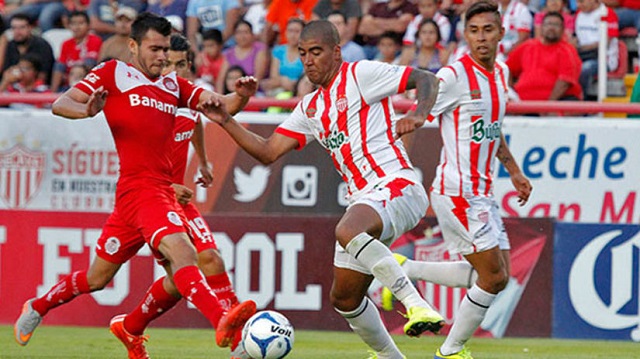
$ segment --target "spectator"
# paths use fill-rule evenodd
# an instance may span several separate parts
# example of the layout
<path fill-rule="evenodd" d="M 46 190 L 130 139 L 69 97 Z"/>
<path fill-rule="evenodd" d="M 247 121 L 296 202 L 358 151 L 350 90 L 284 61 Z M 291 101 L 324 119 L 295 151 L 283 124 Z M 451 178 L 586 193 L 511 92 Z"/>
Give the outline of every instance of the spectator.
<path fill-rule="evenodd" d="M 295 85 L 298 80 L 304 73 L 303 65 L 299 57 L 298 44 L 301 32 L 305 25 L 303 21 L 297 18 L 293 18 L 289 20 L 286 30 L 287 44 L 275 46 L 272 51 L 270 74 L 270 78 L 263 81 L 262 88 L 268 92 L 269 96 L 273 96 L 282 91 L 293 92 Z"/>
<path fill-rule="evenodd" d="M 448 57 L 448 53 L 441 44 L 441 34 L 438 25 L 433 19 L 425 18 L 418 27 L 418 40 L 412 52 L 408 53 L 403 51 L 406 56 L 401 57 L 400 65 L 409 65 L 415 68 L 426 70 L 436 73 L 442 67 L 447 64 Z"/>
<path fill-rule="evenodd" d="M 198 53 L 198 43 L 196 35 L 199 29 L 204 32 L 205 31 L 215 29 L 220 30 L 223 36 L 223 41 L 227 41 L 233 34 L 233 27 L 240 17 L 240 3 L 236 0 L 189 0 L 186 13 L 187 17 L 187 36 L 195 53 Z"/>
<path fill-rule="evenodd" d="M 631 104 L 632 103 L 640 103 L 640 81 L 638 80 L 640 76 L 637 76 L 633 87 L 630 99 Z M 638 119 L 640 118 L 640 114 L 631 114 L 633 115 L 628 115 L 629 118 L 633 118 Z"/>
<path fill-rule="evenodd" d="M 187 10 L 188 0 L 149 0 L 148 2 L 147 11 L 163 17 L 175 16 L 179 17 L 182 21 L 183 27 L 186 22 L 186 14 Z"/>
<path fill-rule="evenodd" d="M 29 16 L 31 22 L 38 21 L 38 26 L 43 32 L 54 28 L 62 23 L 62 18 L 68 14 L 68 11 L 60 0 L 24 0 L 21 6 L 13 11 L 11 15 L 22 14 Z"/>
<path fill-rule="evenodd" d="M 599 0 L 578 0 L 578 6 L 579 10 L 576 15 L 575 28 L 576 41 L 574 44 L 577 48 L 579 54 L 582 61 L 582 70 L 580 76 L 580 83 L 585 94 L 585 98 L 589 100 L 593 99 L 587 95 L 587 90 L 591 82 L 598 72 L 599 25 L 601 21 L 601 14 L 604 9 L 607 14 L 606 19 L 608 31 L 607 66 L 608 71 L 612 71 L 616 70 L 619 64 L 618 39 L 619 32 L 617 15 L 613 10 L 600 3 Z"/>
<path fill-rule="evenodd" d="M 344 14 L 339 11 L 333 11 L 326 19 L 336 27 L 340 36 L 340 44 L 343 60 L 347 62 L 353 62 L 366 59 L 366 56 L 362 47 L 349 39 L 348 34 L 347 20 Z"/>
<path fill-rule="evenodd" d="M 640 0 L 605 0 L 604 3 L 609 7 L 614 9 L 618 17 L 619 24 L 619 28 L 621 29 L 629 27 L 635 28 L 640 33 Z"/>
<path fill-rule="evenodd" d="M 250 5 L 247 9 L 243 17 L 243 19 L 249 22 L 252 26 L 254 34 L 257 38 L 260 38 L 265 26 L 266 20 L 266 16 L 269 8 L 273 0 L 262 0 Z"/>
<path fill-rule="evenodd" d="M 265 18 L 266 21 L 264 29 L 261 35 L 261 41 L 271 47 L 274 43 L 281 44 L 286 44 L 286 35 L 284 30 L 290 18 L 299 18 L 306 22 L 311 20 L 313 8 L 318 0 L 273 0 Z"/>
<path fill-rule="evenodd" d="M 506 62 L 510 70 L 512 78 L 515 83 L 514 89 L 522 100 L 556 101 L 561 100 L 581 100 L 583 96 L 579 81 L 581 62 L 576 50 L 569 42 L 564 39 L 564 20 L 560 12 L 547 12 L 541 25 L 541 38 L 529 39 L 513 50 Z"/>
<path fill-rule="evenodd" d="M 9 67 L 3 74 L 2 81 L 0 81 L 0 92 L 7 93 L 19 93 L 23 94 L 32 93 L 48 93 L 49 89 L 42 79 L 38 79 L 38 75 L 41 71 L 41 64 L 36 54 L 30 53 L 22 56 L 16 65 Z M 13 104 L 9 107 L 17 107 L 21 108 L 32 107 L 21 103 L 19 107 Z"/>
<path fill-rule="evenodd" d="M 8 68 L 17 65 L 22 55 L 31 54 L 35 54 L 39 60 L 37 78 L 47 84 L 49 83 L 54 61 L 53 51 L 50 45 L 42 38 L 33 34 L 33 25 L 29 17 L 23 14 L 14 14 L 10 21 L 10 26 L 13 33 L 13 39 L 8 42 L 5 52 L 4 61 L 2 71 L 4 74 Z"/>
<path fill-rule="evenodd" d="M 234 27 L 234 36 L 236 44 L 223 52 L 228 64 L 223 64 L 220 71 L 226 73 L 227 68 L 236 65 L 240 66 L 248 76 L 253 76 L 259 81 L 266 77 L 268 72 L 269 60 L 267 49 L 264 44 L 256 40 L 250 24 L 243 20 L 239 20 Z M 222 88 L 222 81 L 218 81 L 216 88 Z"/>
<path fill-rule="evenodd" d="M 533 23 L 533 18 L 526 5 L 517 0 L 499 0 L 500 10 L 502 17 L 502 24 L 505 30 L 504 36 L 499 45 L 499 54 L 498 59 L 502 60 L 506 59 L 509 53 L 520 44 L 531 37 L 531 31 Z"/>
<path fill-rule="evenodd" d="M 403 45 L 413 51 L 419 26 L 422 23 L 423 19 L 433 19 L 437 24 L 440 30 L 440 36 L 442 45 L 445 46 L 449 41 L 451 34 L 451 24 L 447 17 L 441 14 L 438 10 L 438 5 L 441 0 L 418 0 L 417 5 L 419 13 L 409 24 L 403 38 Z"/>
<path fill-rule="evenodd" d="M 330 15 L 336 12 L 343 14 L 345 21 L 346 30 L 344 34 L 340 34 L 341 38 L 341 41 L 347 42 L 353 40 L 356 34 L 359 21 L 362 16 L 362 12 L 360 4 L 357 0 L 319 0 L 313 10 L 313 19 L 319 19 L 328 20 Z M 341 46 L 343 53 L 343 60 L 344 58 L 344 47 Z"/>
<path fill-rule="evenodd" d="M 416 5 L 407 0 L 390 0 L 382 2 L 376 3 L 372 5 L 368 13 L 363 17 L 358 29 L 358 34 L 362 36 L 362 44 L 368 59 L 372 59 L 376 57 L 377 53 L 377 43 L 380 35 L 387 31 L 391 31 L 397 33 L 401 36 L 405 33 L 408 25 L 418 13 Z"/>
<path fill-rule="evenodd" d="M 67 90 L 72 87 L 79 82 L 84 79 L 85 76 L 89 73 L 91 69 L 85 65 L 79 64 L 81 65 L 75 65 L 70 68 L 68 76 L 68 81 L 67 86 L 60 89 L 59 92 L 63 92 Z"/>
<path fill-rule="evenodd" d="M 137 16 L 137 12 L 135 9 L 128 7 L 122 7 L 115 13 L 115 34 L 107 39 L 102 45 L 99 56 L 99 63 L 111 59 L 116 59 L 125 62 L 129 62 L 130 60 L 131 54 L 128 47 L 129 37 L 131 30 L 131 25 Z"/>
<path fill-rule="evenodd" d="M 222 88 L 222 93 L 226 95 L 235 92 L 235 84 L 238 79 L 244 76 L 247 76 L 243 68 L 237 65 L 233 65 L 228 68 L 224 74 Z"/>
<path fill-rule="evenodd" d="M 89 33 L 89 17 L 85 12 L 77 11 L 69 14 L 69 27 L 72 32 L 73 37 L 62 44 L 60 56 L 54 67 L 51 85 L 51 91 L 56 92 L 68 81 L 67 76 L 71 67 L 75 65 L 85 65 L 90 68 L 94 67 L 97 63 L 102 42 L 101 37 Z"/>
<path fill-rule="evenodd" d="M 197 55 L 195 60 L 196 70 L 196 76 L 212 86 L 218 81 L 221 68 L 226 64 L 226 57 L 222 54 L 223 44 L 222 34 L 217 28 L 203 32 L 203 50 Z"/>
<path fill-rule="evenodd" d="M 115 23 L 116 14 L 121 7 L 128 7 L 134 9 L 138 14 L 146 9 L 146 0 L 91 0 L 89 4 L 88 12 L 90 20 L 91 29 L 104 40 L 105 40 L 116 32 Z"/>
<path fill-rule="evenodd" d="M 402 47 L 402 40 L 401 36 L 397 33 L 393 32 L 385 32 L 380 36 L 377 47 L 378 54 L 374 60 L 378 61 L 396 65 L 400 63 L 400 58 L 398 55 Z"/>
<path fill-rule="evenodd" d="M 564 19 L 564 29 L 565 39 L 568 40 L 573 36 L 575 28 L 575 16 L 567 9 L 566 4 L 567 6 L 566 0 L 547 0 L 544 8 L 539 12 L 535 14 L 534 19 L 534 37 L 541 38 L 541 26 L 544 18 L 547 13 L 552 12 L 557 12 L 561 13 Z"/>

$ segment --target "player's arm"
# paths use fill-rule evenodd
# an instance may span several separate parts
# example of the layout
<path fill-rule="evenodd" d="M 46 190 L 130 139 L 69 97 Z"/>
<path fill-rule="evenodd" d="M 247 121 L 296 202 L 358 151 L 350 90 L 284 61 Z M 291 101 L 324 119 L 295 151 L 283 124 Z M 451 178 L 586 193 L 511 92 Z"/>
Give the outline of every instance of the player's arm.
<path fill-rule="evenodd" d="M 416 97 L 417 103 L 415 111 L 409 111 L 396 125 L 396 133 L 398 137 L 411 132 L 423 125 L 436 101 L 438 90 L 438 80 L 436 76 L 430 72 L 414 68 L 410 74 L 407 82 L 406 89 L 416 89 Z"/>
<path fill-rule="evenodd" d="M 246 76 L 238 79 L 235 84 L 236 88 L 235 92 L 225 95 L 222 99 L 226 109 L 232 116 L 238 113 L 245 107 L 249 100 L 256 93 L 258 86 L 258 80 L 252 76 Z"/>
<path fill-rule="evenodd" d="M 518 192 L 518 203 L 522 206 L 527 202 L 532 190 L 532 186 L 529 180 L 522 172 L 519 166 L 513 157 L 503 134 L 501 134 L 501 139 L 500 144 L 496 153 L 496 156 L 508 172 L 510 176 L 513 185 Z"/>
<path fill-rule="evenodd" d="M 102 110 L 105 104 L 108 92 L 101 86 L 94 92 L 90 95 L 74 87 L 68 90 L 63 94 L 53 103 L 52 108 L 53 114 L 70 119 L 81 119 L 94 116 Z"/>
<path fill-rule="evenodd" d="M 199 170 L 200 176 L 196 182 L 198 184 L 204 187 L 208 187 L 212 184 L 213 180 L 213 176 L 212 169 L 209 164 L 205 148 L 204 137 L 204 127 L 201 120 L 199 118 L 195 125 L 194 132 L 191 141 L 199 161 Z"/>
<path fill-rule="evenodd" d="M 218 123 L 234 140 L 237 144 L 253 157 L 265 165 L 271 164 L 286 153 L 298 147 L 299 143 L 296 139 L 274 132 L 269 138 L 265 138 L 247 129 L 240 124 L 221 106 L 218 107 L 211 106 L 202 110 L 203 114 L 212 121 Z"/>

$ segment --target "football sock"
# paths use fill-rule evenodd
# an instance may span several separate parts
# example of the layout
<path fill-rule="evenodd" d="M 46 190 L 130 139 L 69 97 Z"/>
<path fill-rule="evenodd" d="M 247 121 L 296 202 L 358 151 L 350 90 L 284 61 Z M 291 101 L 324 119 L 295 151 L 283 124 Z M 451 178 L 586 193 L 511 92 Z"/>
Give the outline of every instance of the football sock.
<path fill-rule="evenodd" d="M 469 288 L 477 281 L 477 273 L 473 268 L 471 264 L 466 261 L 442 262 L 432 262 L 407 259 L 401 266 L 411 280 L 423 280 L 432 283 L 442 285 L 449 287 L 456 287 Z"/>
<path fill-rule="evenodd" d="M 126 331 L 133 335 L 142 335 L 150 322 L 164 313 L 169 310 L 179 302 L 181 298 L 173 296 L 166 291 L 163 284 L 165 277 L 162 277 L 154 282 L 147 292 L 142 300 L 135 309 L 124 318 L 123 325 Z"/>
<path fill-rule="evenodd" d="M 176 287 L 183 297 L 194 305 L 210 322 L 215 329 L 224 313 L 223 309 L 220 305 L 217 298 L 207 283 L 203 275 L 196 265 L 182 267 L 174 273 L 173 278 Z"/>
<path fill-rule="evenodd" d="M 225 272 L 215 275 L 211 275 L 206 277 L 206 281 L 213 291 L 218 298 L 221 306 L 226 310 L 238 304 L 239 302 L 233 288 L 227 273 Z"/>
<path fill-rule="evenodd" d="M 380 315 L 374 303 L 366 296 L 359 306 L 354 311 L 344 312 L 334 308 L 337 312 L 345 318 L 354 332 L 359 335 L 364 342 L 378 354 L 377 358 L 397 358 L 403 356 L 387 331 L 380 317 Z"/>
<path fill-rule="evenodd" d="M 484 318 L 487 311 L 496 296 L 483 290 L 475 284 L 468 291 L 461 303 L 452 327 L 440 350 L 442 354 L 447 355 L 459 352 L 463 347 L 466 342 L 473 334 L 479 326 Z"/>
<path fill-rule="evenodd" d="M 406 308 L 415 306 L 432 308 L 429 305 L 419 294 L 417 290 L 409 280 L 404 271 L 394 258 L 391 251 L 381 242 L 364 232 L 355 236 L 347 245 L 345 250 L 363 265 L 385 286 L 390 289 L 396 298 L 401 301 Z"/>
<path fill-rule="evenodd" d="M 32 308 L 42 316 L 46 315 L 48 311 L 58 306 L 70 301 L 79 295 L 89 293 L 90 289 L 87 280 L 87 271 L 77 271 L 64 278 L 50 289 L 45 295 L 37 299 L 32 302 Z"/>

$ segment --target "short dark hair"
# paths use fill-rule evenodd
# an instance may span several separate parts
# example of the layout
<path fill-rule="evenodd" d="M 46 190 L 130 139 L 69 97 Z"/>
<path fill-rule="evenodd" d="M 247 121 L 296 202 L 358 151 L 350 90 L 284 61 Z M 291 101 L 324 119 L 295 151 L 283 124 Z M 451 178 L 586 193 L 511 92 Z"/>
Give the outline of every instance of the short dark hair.
<path fill-rule="evenodd" d="M 500 12 L 499 14 L 499 9 L 498 5 L 494 2 L 489 0 L 481 0 L 475 3 L 474 3 L 469 7 L 465 13 L 465 24 L 469 22 L 473 17 L 479 14 L 486 13 L 493 13 L 500 24 L 502 22 Z"/>
<path fill-rule="evenodd" d="M 295 17 L 291 17 L 287 22 L 287 28 L 290 24 L 295 23 L 300 24 L 302 28 L 304 28 L 306 24 L 302 19 Z"/>
<path fill-rule="evenodd" d="M 181 34 L 172 34 L 170 40 L 170 50 L 182 52 L 183 51 L 188 51 L 191 47 L 190 43 L 189 42 L 186 37 Z"/>
<path fill-rule="evenodd" d="M 240 25 L 244 24 L 248 26 L 251 32 L 253 32 L 253 27 L 251 23 L 246 20 L 242 19 L 239 19 L 235 24 L 233 28 L 234 31 L 236 31 Z"/>
<path fill-rule="evenodd" d="M 18 20 L 22 20 L 26 21 L 29 25 L 33 25 L 34 23 L 33 19 L 26 14 L 24 13 L 17 13 L 11 16 L 10 22 L 14 20 L 14 19 Z"/>
<path fill-rule="evenodd" d="M 149 30 L 153 30 L 164 36 L 170 36 L 172 28 L 170 23 L 167 19 L 148 12 L 144 12 L 137 16 L 137 17 L 132 24 L 130 37 L 138 44 L 141 44 L 141 42 Z"/>
<path fill-rule="evenodd" d="M 396 45 L 401 46 L 402 46 L 402 35 L 398 33 L 391 31 L 386 31 L 381 35 L 380 36 L 378 42 L 382 39 L 385 38 L 391 39 Z"/>
<path fill-rule="evenodd" d="M 550 11 L 545 14 L 543 18 L 543 22 L 546 18 L 551 17 L 556 17 L 560 19 L 563 27 L 564 27 L 564 19 L 563 15 L 559 12 L 555 11 Z"/>
<path fill-rule="evenodd" d="M 347 21 L 347 18 L 345 14 L 339 10 L 333 10 L 327 17 L 328 19 L 328 17 L 333 15 L 337 15 L 341 17 L 345 23 L 346 25 Z"/>
<path fill-rule="evenodd" d="M 42 70 L 42 61 L 41 63 L 39 56 L 34 53 L 24 53 L 26 54 L 19 56 L 19 61 L 26 61 L 32 64 L 33 67 L 35 72 L 38 73 Z"/>
<path fill-rule="evenodd" d="M 73 10 L 68 16 L 69 20 L 70 19 L 74 17 L 83 17 L 88 24 L 90 20 L 88 14 L 84 11 Z"/>
<path fill-rule="evenodd" d="M 315 38 L 320 40 L 323 44 L 327 44 L 331 46 L 335 46 L 339 45 L 340 41 L 340 37 L 338 32 L 335 26 L 330 22 L 326 20 L 316 20 L 308 23 L 304 28 L 300 36 L 300 40 L 306 39 Z"/>
<path fill-rule="evenodd" d="M 237 71 L 240 72 L 242 77 L 247 76 L 246 72 L 241 66 L 237 65 L 233 65 L 226 70 L 228 71 L 224 74 L 223 89 L 223 94 L 227 94 L 231 92 L 229 88 L 228 89 L 227 84 L 226 82 L 228 74 L 233 71 Z"/>
<path fill-rule="evenodd" d="M 221 31 L 217 29 L 211 29 L 203 32 L 202 37 L 203 41 L 206 40 L 210 40 L 215 42 L 220 45 L 224 44 L 223 43 L 223 37 Z"/>

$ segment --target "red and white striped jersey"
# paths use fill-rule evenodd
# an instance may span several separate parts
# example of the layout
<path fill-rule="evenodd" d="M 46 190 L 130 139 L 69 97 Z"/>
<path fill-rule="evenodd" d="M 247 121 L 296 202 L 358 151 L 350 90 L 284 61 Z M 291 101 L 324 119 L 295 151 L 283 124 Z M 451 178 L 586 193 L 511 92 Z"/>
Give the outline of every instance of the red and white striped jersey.
<path fill-rule="evenodd" d="M 493 170 L 494 158 L 500 143 L 501 126 L 505 111 L 507 99 L 507 82 L 509 75 L 507 65 L 497 61 L 492 72 L 488 71 L 472 59 L 470 55 L 466 55 L 451 65 L 443 68 L 436 74 L 439 79 L 438 97 L 428 119 L 438 118 L 443 145 L 440 160 L 431 190 L 447 196 L 491 196 L 493 188 Z"/>
<path fill-rule="evenodd" d="M 171 183 L 172 165 L 169 155 L 173 149 L 176 111 L 181 107 L 195 108 L 202 90 L 186 80 L 176 76 L 175 72 L 153 79 L 147 77 L 133 66 L 116 60 L 112 60 L 97 66 L 82 80 L 74 87 L 90 95 L 102 86 L 109 93 L 103 110 L 108 124 L 111 130 L 120 161 L 120 177 L 118 182 L 116 195 L 140 186 L 139 181 L 149 181 Z"/>
<path fill-rule="evenodd" d="M 353 63 L 343 62 L 338 73 L 327 88 L 321 88 L 303 98 L 290 115 L 275 131 L 298 140 L 300 149 L 315 139 L 325 148 L 331 157 L 336 169 L 348 186 L 348 197 L 354 196 L 359 192 L 376 184 L 384 177 L 406 168 L 413 168 L 401 141 L 395 139 L 396 116 L 389 96 L 404 92 L 412 68 L 371 61 L 361 61 Z"/>
<path fill-rule="evenodd" d="M 178 184 L 184 184 L 184 179 L 188 157 L 189 148 L 194 132 L 197 123 L 201 121 L 201 116 L 199 112 L 185 108 L 180 108 L 177 113 L 175 123 L 175 128 L 173 142 L 173 149 L 170 155 L 170 159 L 173 166 L 173 178 L 172 182 Z"/>

